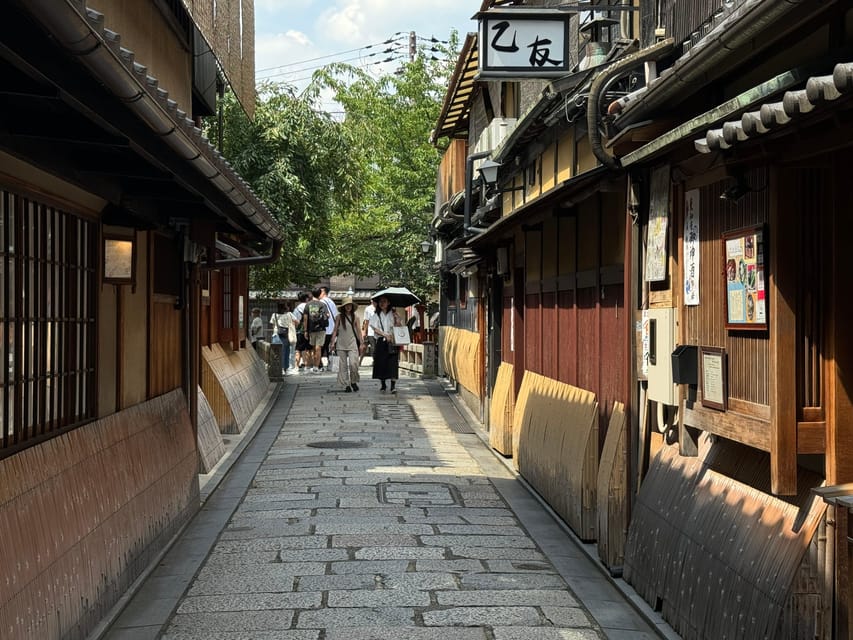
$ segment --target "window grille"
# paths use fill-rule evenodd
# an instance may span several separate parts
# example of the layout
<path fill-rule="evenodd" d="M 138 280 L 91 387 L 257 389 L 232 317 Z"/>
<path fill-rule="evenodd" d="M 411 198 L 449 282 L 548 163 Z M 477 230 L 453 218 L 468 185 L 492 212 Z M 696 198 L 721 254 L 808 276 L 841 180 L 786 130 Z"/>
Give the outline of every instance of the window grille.
<path fill-rule="evenodd" d="M 3 428 L 0 437 L 0 458 L 86 423 L 95 416 L 95 322 L 98 245 L 96 223 L 14 193 L 0 189 L 0 323 L 3 333 L 0 342 L 0 361 L 3 365 L 0 381 L 0 410 Z"/>

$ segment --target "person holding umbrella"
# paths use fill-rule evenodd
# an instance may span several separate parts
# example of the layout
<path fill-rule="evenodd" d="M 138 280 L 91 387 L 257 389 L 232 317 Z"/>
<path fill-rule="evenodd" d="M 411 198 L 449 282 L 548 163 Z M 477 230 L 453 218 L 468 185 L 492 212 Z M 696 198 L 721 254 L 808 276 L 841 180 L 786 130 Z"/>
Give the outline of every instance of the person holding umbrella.
<path fill-rule="evenodd" d="M 373 357 L 373 365 L 372 378 L 380 380 L 380 393 L 387 390 L 386 381 L 390 379 L 390 390 L 391 394 L 396 394 L 396 383 L 398 378 L 399 356 L 397 348 L 393 342 L 393 326 L 401 326 L 400 319 L 390 302 L 388 296 L 381 293 L 373 297 L 377 302 L 377 310 L 370 320 L 370 325 L 373 329 L 376 337 L 376 345 Z"/>

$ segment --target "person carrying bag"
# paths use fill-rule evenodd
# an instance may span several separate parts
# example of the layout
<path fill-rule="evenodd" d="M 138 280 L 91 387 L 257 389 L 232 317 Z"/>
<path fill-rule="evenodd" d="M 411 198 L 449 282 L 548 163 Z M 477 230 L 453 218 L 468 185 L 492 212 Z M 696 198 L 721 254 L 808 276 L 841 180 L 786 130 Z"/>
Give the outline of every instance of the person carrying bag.
<path fill-rule="evenodd" d="M 282 346 L 282 368 L 286 375 L 289 373 L 290 363 L 291 344 L 295 341 L 295 330 L 293 317 L 287 302 L 279 302 L 277 308 L 277 312 L 271 315 L 270 321 L 273 331 L 273 343 L 276 343 L 276 337 Z M 293 337 L 293 342 L 291 339 L 291 334 Z"/>

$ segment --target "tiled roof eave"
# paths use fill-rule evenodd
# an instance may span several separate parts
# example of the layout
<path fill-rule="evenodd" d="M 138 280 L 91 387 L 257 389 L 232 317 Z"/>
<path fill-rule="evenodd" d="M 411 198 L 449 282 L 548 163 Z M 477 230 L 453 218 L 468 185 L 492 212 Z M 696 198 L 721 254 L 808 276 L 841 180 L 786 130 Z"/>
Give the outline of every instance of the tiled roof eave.
<path fill-rule="evenodd" d="M 30 0 L 22 5 L 44 26 L 59 43 L 73 55 L 105 86 L 119 99 L 123 101 L 152 132 L 166 142 L 173 151 L 219 190 L 233 205 L 235 212 L 223 212 L 229 219 L 237 211 L 269 239 L 284 240 L 284 232 L 270 212 L 248 185 L 213 146 L 197 126 L 159 84 L 158 79 L 147 74 L 147 68 L 136 61 L 133 52 L 121 46 L 121 35 L 104 28 L 104 15 L 87 7 L 84 0 Z"/>

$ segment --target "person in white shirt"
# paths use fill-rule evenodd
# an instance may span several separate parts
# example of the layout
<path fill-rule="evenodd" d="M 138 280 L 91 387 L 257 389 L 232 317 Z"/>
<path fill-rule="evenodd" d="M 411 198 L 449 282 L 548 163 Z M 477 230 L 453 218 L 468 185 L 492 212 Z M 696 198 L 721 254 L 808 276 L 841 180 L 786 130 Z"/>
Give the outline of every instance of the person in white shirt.
<path fill-rule="evenodd" d="M 365 309 L 363 316 L 362 330 L 362 334 L 365 335 L 366 343 L 366 347 L 362 351 L 361 359 L 363 360 L 364 355 L 368 355 L 372 357 L 375 351 L 376 337 L 372 326 L 370 326 L 370 321 L 376 312 L 376 304 L 374 300 L 370 300 L 370 302 Z"/>
<path fill-rule="evenodd" d="M 326 304 L 329 310 L 329 322 L 326 328 L 326 337 L 322 349 L 321 358 L 318 369 L 323 370 L 323 362 L 322 357 L 328 359 L 331 337 L 334 330 L 335 324 L 338 314 L 338 310 L 336 305 L 332 299 L 328 296 L 328 287 L 322 286 L 314 291 L 314 297 Z"/>
<path fill-rule="evenodd" d="M 398 378 L 399 356 L 399 350 L 393 342 L 393 326 L 403 326 L 398 315 L 391 305 L 388 297 L 382 296 L 377 301 L 377 310 L 370 322 L 376 336 L 376 344 L 373 359 L 373 369 L 372 378 L 381 380 L 380 392 L 386 391 L 386 380 L 390 380 L 390 392 L 396 395 L 396 383 Z"/>

